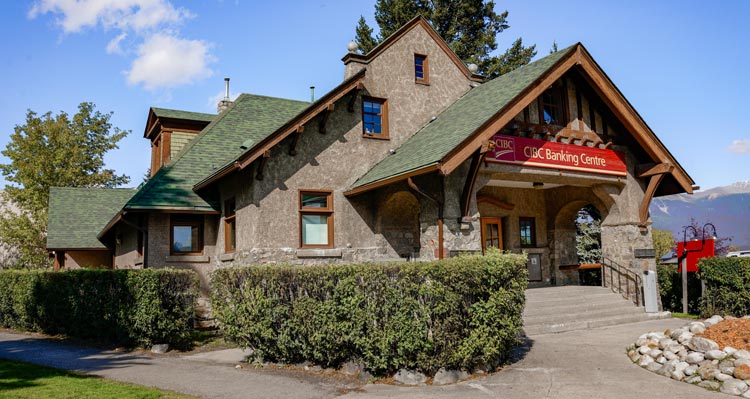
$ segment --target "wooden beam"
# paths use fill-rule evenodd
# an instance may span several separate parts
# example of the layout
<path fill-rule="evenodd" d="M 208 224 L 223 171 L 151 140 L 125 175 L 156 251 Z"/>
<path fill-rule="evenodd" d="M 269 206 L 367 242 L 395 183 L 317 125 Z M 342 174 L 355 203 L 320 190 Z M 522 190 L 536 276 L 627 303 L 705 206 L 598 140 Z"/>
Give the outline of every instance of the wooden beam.
<path fill-rule="evenodd" d="M 354 105 L 359 95 L 359 92 L 363 89 L 363 85 L 361 82 L 356 85 L 356 87 L 351 91 L 351 95 L 348 102 L 347 107 L 348 112 L 354 112 Z"/>
<path fill-rule="evenodd" d="M 319 133 L 324 134 L 326 133 L 326 126 L 330 113 L 333 112 L 334 108 L 334 104 L 329 104 L 327 108 L 321 112 L 321 115 L 318 124 L 318 129 Z"/>
<path fill-rule="evenodd" d="M 646 228 L 648 219 L 649 211 L 649 207 L 658 186 L 663 179 L 665 175 L 664 173 L 654 175 L 649 179 L 649 183 L 639 208 L 639 227 Z"/>
<path fill-rule="evenodd" d="M 471 198 L 473 192 L 477 176 L 482 164 L 482 160 L 486 154 L 486 151 L 482 153 L 482 149 L 478 149 L 472 157 L 471 163 L 469 169 L 461 196 L 461 217 L 469 217 Z"/>
<path fill-rule="evenodd" d="M 674 166 L 670 163 L 666 163 L 654 164 L 642 164 L 637 167 L 637 177 L 642 178 L 648 177 L 660 174 L 670 174 L 674 170 Z"/>
<path fill-rule="evenodd" d="M 439 165 L 430 165 L 407 173 L 395 176 L 385 179 L 366 184 L 344 192 L 344 196 L 349 197 L 369 191 L 404 180 L 414 176 L 430 173 L 435 171 L 439 171 Z"/>
<path fill-rule="evenodd" d="M 298 126 L 296 130 L 296 134 L 293 135 L 291 145 L 290 143 L 290 148 L 288 152 L 289 155 L 294 156 L 297 154 L 296 147 L 299 139 L 304 131 L 304 126 Z"/>
<path fill-rule="evenodd" d="M 509 210 L 509 211 L 514 209 L 515 205 L 511 204 L 489 197 L 483 196 L 478 196 L 477 199 L 477 203 L 488 203 L 502 209 Z"/>
<path fill-rule="evenodd" d="M 270 157 L 270 150 L 266 150 L 268 151 L 265 151 L 260 159 L 256 175 L 256 179 L 259 180 L 263 180 L 263 172 L 268 160 Z"/>

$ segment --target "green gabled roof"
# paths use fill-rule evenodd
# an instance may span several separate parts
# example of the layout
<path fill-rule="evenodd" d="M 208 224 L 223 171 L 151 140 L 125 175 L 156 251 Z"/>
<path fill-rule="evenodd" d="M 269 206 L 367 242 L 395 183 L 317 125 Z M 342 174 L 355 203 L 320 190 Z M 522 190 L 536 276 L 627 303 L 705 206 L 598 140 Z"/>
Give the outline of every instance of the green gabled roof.
<path fill-rule="evenodd" d="M 268 136 L 310 104 L 306 102 L 253 95 L 241 94 L 227 110 L 220 114 L 194 139 L 190 141 L 172 161 L 157 172 L 123 208 L 128 209 L 175 209 L 205 211 L 214 209 L 212 205 L 206 202 L 191 189 L 194 185 L 243 151 L 240 145 L 251 140 L 256 143 Z"/>
<path fill-rule="evenodd" d="M 214 114 L 203 113 L 161 108 L 155 107 L 151 107 L 151 109 L 157 117 L 164 118 L 182 119 L 198 121 L 211 122 L 218 115 Z"/>
<path fill-rule="evenodd" d="M 98 234 L 110 219 L 118 213 L 122 207 L 135 193 L 136 189 L 75 188 L 50 187 L 47 236 L 47 249 L 107 249 L 97 238 Z"/>
<path fill-rule="evenodd" d="M 394 154 L 388 156 L 372 168 L 355 182 L 352 189 L 438 164 L 445 156 L 469 137 L 487 121 L 542 76 L 568 53 L 575 50 L 576 44 L 499 77 L 472 89 L 455 102 L 398 148 Z"/>

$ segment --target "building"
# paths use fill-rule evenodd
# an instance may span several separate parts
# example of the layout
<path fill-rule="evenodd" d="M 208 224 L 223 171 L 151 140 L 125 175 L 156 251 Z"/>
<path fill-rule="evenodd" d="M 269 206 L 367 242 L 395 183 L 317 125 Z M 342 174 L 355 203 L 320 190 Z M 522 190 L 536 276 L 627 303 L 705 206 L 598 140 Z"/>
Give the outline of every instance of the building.
<path fill-rule="evenodd" d="M 480 253 L 489 246 L 530 254 L 529 279 L 542 285 L 576 280 L 566 269 L 578 263 L 575 248 L 575 216 L 582 207 L 592 204 L 602 216 L 602 250 L 607 259 L 635 270 L 656 268 L 653 256 L 638 257 L 652 247 L 648 207 L 652 197 L 696 190 L 689 176 L 580 43 L 564 49 L 486 83 L 457 57 L 424 19 L 418 16 L 366 55 L 350 52 L 343 59 L 345 70 L 343 83 L 312 103 L 244 94 L 233 101 L 223 100 L 217 115 L 151 108 L 144 135 L 152 143 L 150 180 L 102 221 L 99 214 L 86 214 L 81 219 L 98 218 L 86 231 L 103 245 L 53 244 L 66 226 L 50 224 L 49 249 L 55 252 L 60 267 L 80 266 L 80 252 L 108 250 L 115 268 L 170 267 L 195 269 L 206 283 L 211 270 L 229 265 L 268 263 L 339 263 L 401 259 L 429 260 L 464 253 Z M 51 194 L 50 221 L 59 220 L 76 206 L 62 209 L 54 205 L 77 192 L 54 189 Z"/>

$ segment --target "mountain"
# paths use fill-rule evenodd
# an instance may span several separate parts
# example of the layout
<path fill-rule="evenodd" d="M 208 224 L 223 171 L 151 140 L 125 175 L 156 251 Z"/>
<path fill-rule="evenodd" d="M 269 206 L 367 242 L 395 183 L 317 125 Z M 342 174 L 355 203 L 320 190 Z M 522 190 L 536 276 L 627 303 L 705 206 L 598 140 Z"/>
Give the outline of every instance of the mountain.
<path fill-rule="evenodd" d="M 656 198 L 652 200 L 650 210 L 653 223 L 653 227 L 674 232 L 676 239 L 681 240 L 684 227 L 690 223 L 690 217 L 695 218 L 700 225 L 709 222 L 714 223 L 719 237 L 732 237 L 731 245 L 744 249 L 750 249 L 750 181 L 744 181 L 725 186 L 699 191 L 692 195 L 681 194 Z"/>

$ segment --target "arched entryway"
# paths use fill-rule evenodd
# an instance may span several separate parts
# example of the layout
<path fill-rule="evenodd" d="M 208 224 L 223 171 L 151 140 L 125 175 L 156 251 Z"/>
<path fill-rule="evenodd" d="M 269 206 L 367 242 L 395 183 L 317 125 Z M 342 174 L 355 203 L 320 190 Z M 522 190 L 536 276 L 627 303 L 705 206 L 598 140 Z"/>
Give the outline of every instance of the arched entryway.
<path fill-rule="evenodd" d="M 565 270 L 581 264 L 600 263 L 602 254 L 601 228 L 602 211 L 589 201 L 577 200 L 564 205 L 557 213 L 554 220 L 553 241 L 554 245 L 553 256 L 556 273 L 557 284 L 569 284 L 588 283 L 588 276 L 583 277 L 585 281 L 581 281 L 578 269 Z"/>

